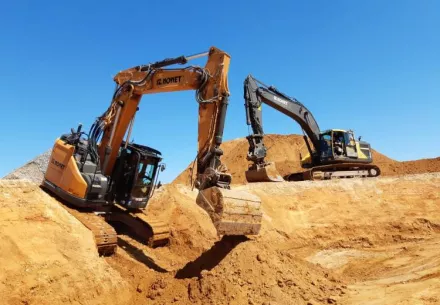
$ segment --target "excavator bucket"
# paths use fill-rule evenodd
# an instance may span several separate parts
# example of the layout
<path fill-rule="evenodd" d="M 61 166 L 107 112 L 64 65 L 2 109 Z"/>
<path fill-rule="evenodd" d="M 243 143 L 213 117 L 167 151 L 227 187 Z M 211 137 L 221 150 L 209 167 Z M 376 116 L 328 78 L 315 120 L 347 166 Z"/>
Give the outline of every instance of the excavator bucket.
<path fill-rule="evenodd" d="M 247 192 L 232 190 L 216 187 L 212 187 L 199 192 L 196 202 L 201 207 L 208 213 L 217 231 L 218 235 L 256 235 L 260 232 L 262 215 L 260 206 L 261 202 L 260 198 Z"/>
<path fill-rule="evenodd" d="M 271 162 L 272 163 L 267 163 L 264 167 L 256 168 L 252 168 L 245 172 L 245 175 L 248 182 L 281 182 L 285 180 L 282 177 L 278 172 L 275 166 L 275 163 Z"/>

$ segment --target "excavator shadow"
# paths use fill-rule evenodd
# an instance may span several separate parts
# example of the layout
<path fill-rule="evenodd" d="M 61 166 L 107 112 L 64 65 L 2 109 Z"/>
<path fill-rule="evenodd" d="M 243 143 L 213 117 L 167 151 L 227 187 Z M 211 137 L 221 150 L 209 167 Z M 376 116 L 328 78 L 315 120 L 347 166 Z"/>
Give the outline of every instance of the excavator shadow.
<path fill-rule="evenodd" d="M 195 260 L 188 263 L 181 269 L 175 274 L 175 278 L 180 279 L 190 278 L 195 277 L 200 277 L 201 272 L 204 270 L 211 270 L 221 262 L 235 247 L 241 243 L 250 240 L 245 236 L 223 236 L 221 240 L 217 241 L 212 247 Z"/>
<path fill-rule="evenodd" d="M 119 247 L 123 249 L 134 259 L 145 265 L 149 268 L 157 272 L 164 273 L 168 272 L 169 271 L 163 268 L 158 265 L 140 249 L 119 237 L 117 242 Z"/>

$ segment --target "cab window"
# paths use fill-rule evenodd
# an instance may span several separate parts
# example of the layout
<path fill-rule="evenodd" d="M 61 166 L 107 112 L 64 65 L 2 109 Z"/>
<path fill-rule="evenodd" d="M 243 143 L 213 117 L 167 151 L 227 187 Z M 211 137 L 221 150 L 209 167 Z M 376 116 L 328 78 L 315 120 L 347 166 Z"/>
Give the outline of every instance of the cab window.
<path fill-rule="evenodd" d="M 153 186 L 154 182 L 154 177 L 156 166 L 156 164 L 146 163 L 148 160 L 143 161 L 145 162 L 139 163 L 137 179 L 133 191 L 133 196 L 138 197 L 148 197 L 149 193 Z"/>
<path fill-rule="evenodd" d="M 321 139 L 327 141 L 331 141 L 331 135 L 329 134 L 322 134 L 321 137 Z"/>
<path fill-rule="evenodd" d="M 354 137 L 352 133 L 347 132 L 347 133 L 344 134 L 345 142 L 347 145 L 351 145 L 352 146 L 356 145 L 355 142 Z"/>

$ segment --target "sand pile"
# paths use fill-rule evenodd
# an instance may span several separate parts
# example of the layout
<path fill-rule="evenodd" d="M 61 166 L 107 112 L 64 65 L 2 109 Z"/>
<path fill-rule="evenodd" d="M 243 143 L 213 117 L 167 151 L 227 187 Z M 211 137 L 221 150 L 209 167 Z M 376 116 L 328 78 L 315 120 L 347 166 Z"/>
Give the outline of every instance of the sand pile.
<path fill-rule="evenodd" d="M 235 187 L 261 196 L 264 214 L 262 230 L 258 237 L 218 239 L 206 213 L 195 204 L 196 192 L 183 185 L 167 185 L 158 190 L 148 208 L 151 217 L 170 217 L 172 235 L 169 247 L 151 249 L 122 234 L 119 238 L 117 255 L 98 259 L 90 232 L 75 220 L 50 197 L 34 186 L 27 185 L 15 188 L 0 186 L 1 247 L 0 256 L 0 296 L 6 304 L 273 304 L 368 304 L 372 302 L 399 304 L 437 304 L 440 300 L 440 288 L 438 256 L 440 249 L 440 173 L 399 177 L 288 183 L 259 183 Z"/>
<path fill-rule="evenodd" d="M 144 247 L 127 237 L 121 237 L 125 242 L 117 255 L 105 259 L 129 281 L 136 304 L 367 304 L 366 300 L 392 300 L 392 304 L 411 304 L 419 302 L 434 304 L 440 300 L 440 286 L 437 254 L 440 249 L 440 174 L 413 175 L 415 176 L 290 183 L 258 183 L 234 187 L 258 195 L 262 200 L 264 214 L 262 230 L 258 237 L 244 238 L 216 238 L 214 229 L 206 214 L 194 203 L 196 192 L 183 185 L 166 185 L 150 205 L 151 213 L 158 212 L 161 206 L 170 215 L 172 235 L 170 247 L 155 249 Z M 408 276 L 412 281 L 406 282 Z"/>
<path fill-rule="evenodd" d="M 428 159 L 422 159 L 411 161 L 405 161 L 401 162 L 395 161 L 386 161 L 382 162 L 381 159 L 375 162 L 381 169 L 384 176 L 394 176 L 411 174 L 428 173 L 440 172 L 440 157 L 436 158 Z M 379 154 L 376 152 L 375 156 Z"/>
<path fill-rule="evenodd" d="M 153 249 L 146 247 L 123 235 L 124 246 L 116 256 L 107 258 L 108 263 L 130 281 L 136 304 L 264 304 L 327 304 L 334 301 L 344 293 L 344 285 L 338 276 L 327 270 L 298 258 L 294 255 L 280 250 L 272 245 L 270 240 L 263 236 L 250 238 L 238 237 L 224 237 L 218 240 L 215 229 L 206 213 L 195 204 L 196 192 L 185 186 L 165 185 L 149 205 L 150 215 L 156 213 L 161 207 L 171 218 L 171 239 L 169 247 Z"/>
<path fill-rule="evenodd" d="M 327 304 L 329 298 L 339 297 L 344 291 L 343 284 L 336 278 L 320 267 L 296 258 L 291 255 L 273 250 L 260 245 L 255 241 L 242 241 L 224 238 L 203 254 L 197 259 L 176 272 L 170 273 L 156 273 L 139 277 L 139 282 L 135 275 L 132 283 L 137 295 L 136 302 L 141 304 L 260 304 L 273 302 L 273 304 L 299 304 L 316 303 Z M 129 270 L 126 277 L 133 278 L 133 274 Z"/>
<path fill-rule="evenodd" d="M 0 261 L 0 298 L 11 304 L 79 304 L 239 304 L 374 304 L 378 303 L 403 304 L 440 304 L 440 288 L 438 256 L 440 249 L 440 173 L 365 179 L 348 179 L 332 181 L 312 181 L 235 185 L 233 189 L 251 192 L 262 198 L 263 220 L 261 235 L 248 238 L 218 238 L 209 217 L 195 202 L 197 192 L 184 185 L 188 180 L 188 169 L 172 183 L 157 190 L 146 209 L 150 218 L 170 221 L 171 237 L 169 246 L 153 249 L 149 248 L 119 230 L 117 254 L 111 257 L 98 258 L 91 233 L 59 206 L 56 201 L 34 186 L 13 188 L 0 186 L 0 219 L 2 223 Z M 284 175 L 293 168 L 299 169 L 299 151 L 305 151 L 302 136 L 268 136 L 269 159 L 276 162 L 279 171 Z M 397 162 L 375 152 L 374 158 L 386 175 L 436 171 L 440 159 Z M 237 182 L 244 182 L 244 172 L 247 167 L 246 155 L 247 143 L 244 138 L 224 143 L 224 160 Z"/>
<path fill-rule="evenodd" d="M 0 181 L 0 296 L 2 304 L 130 304 L 130 296 L 127 292 L 127 282 L 102 259 L 98 257 L 93 238 L 90 232 L 66 211 L 51 197 L 46 194 L 34 184 L 20 180 Z"/>
<path fill-rule="evenodd" d="M 300 165 L 300 156 L 307 156 L 307 149 L 303 137 L 299 135 L 274 135 L 270 134 L 265 136 L 265 144 L 268 149 L 268 154 L 266 160 L 274 162 L 279 173 L 283 176 L 290 173 L 299 172 L 303 170 Z M 376 151 L 373 151 L 373 157 L 374 163 L 380 167 L 383 176 L 392 176 L 430 172 L 440 172 L 440 158 L 401 162 L 391 159 Z M 248 147 L 247 139 L 241 138 L 223 143 L 221 147 L 224 152 L 222 161 L 228 168 L 233 178 L 233 184 L 246 184 L 245 174 L 249 164 L 246 158 Z M 192 163 L 191 165 L 172 182 L 190 185 L 191 178 L 190 176 Z"/>

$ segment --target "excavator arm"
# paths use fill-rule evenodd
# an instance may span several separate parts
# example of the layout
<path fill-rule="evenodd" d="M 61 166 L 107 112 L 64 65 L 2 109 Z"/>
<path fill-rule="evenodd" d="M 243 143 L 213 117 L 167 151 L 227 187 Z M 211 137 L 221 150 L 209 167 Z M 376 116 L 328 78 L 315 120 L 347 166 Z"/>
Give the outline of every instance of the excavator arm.
<path fill-rule="evenodd" d="M 128 128 L 128 137 L 142 96 L 146 94 L 191 90 L 196 90 L 196 99 L 199 104 L 199 111 L 197 179 L 197 187 L 201 189 L 216 185 L 221 185 L 227 187 L 230 183 L 230 177 L 221 170 L 220 156 L 222 153 L 219 147 L 222 141 L 223 132 L 229 93 L 227 80 L 230 58 L 228 54 L 216 48 L 212 48 L 209 52 L 187 57 L 182 56 L 174 59 L 170 59 L 143 66 L 139 66 L 119 72 L 114 79 L 118 86 L 114 94 L 112 102 L 109 108 L 97 121 L 93 126 L 99 130 L 92 129 L 91 134 L 98 135 L 102 132 L 103 136 L 98 148 L 99 158 L 102 162 L 102 169 L 106 175 L 111 175 L 119 149 Z M 208 55 L 208 61 L 205 68 L 191 66 L 181 69 L 164 69 L 167 65 L 187 63 L 190 59 Z M 95 144 L 100 140 L 95 138 Z"/>
<path fill-rule="evenodd" d="M 248 75 L 244 82 L 244 95 L 247 125 L 250 125 L 252 129 L 252 134 L 247 137 L 249 144 L 249 149 L 247 159 L 253 163 L 246 173 L 248 181 L 282 181 L 273 164 L 265 162 L 267 151 L 263 140 L 264 136 L 261 106 L 264 103 L 290 117 L 300 125 L 305 134 L 305 140 L 311 155 L 315 155 L 308 143 L 306 136 L 310 139 L 316 151 L 319 144 L 319 138 L 320 130 L 318 125 L 311 112 L 299 101 L 284 94 L 272 86 L 268 86 L 254 78 L 252 75 Z"/>
<path fill-rule="evenodd" d="M 223 153 L 220 147 L 222 141 L 229 94 L 227 78 L 230 60 L 230 56 L 226 53 L 212 46 L 209 52 L 203 53 L 188 57 L 183 56 L 146 65 L 134 67 L 120 72 L 114 78 L 117 85 L 111 104 L 105 113 L 96 120 L 91 129 L 89 136 L 89 149 L 95 162 L 101 165 L 102 173 L 111 177 L 124 136 L 126 135 L 125 143 L 129 143 L 131 131 L 141 98 L 146 94 L 190 90 L 196 90 L 196 99 L 199 105 L 198 134 L 197 175 L 195 185 L 200 191 L 196 202 L 208 212 L 217 230 L 220 235 L 240 235 L 257 234 L 260 228 L 261 216 L 259 198 L 250 194 L 230 190 L 231 176 L 221 162 L 220 157 Z M 175 64 L 185 64 L 190 60 L 202 56 L 208 56 L 208 61 L 204 68 L 193 66 L 189 66 L 182 69 L 168 69 L 164 67 Z"/>

